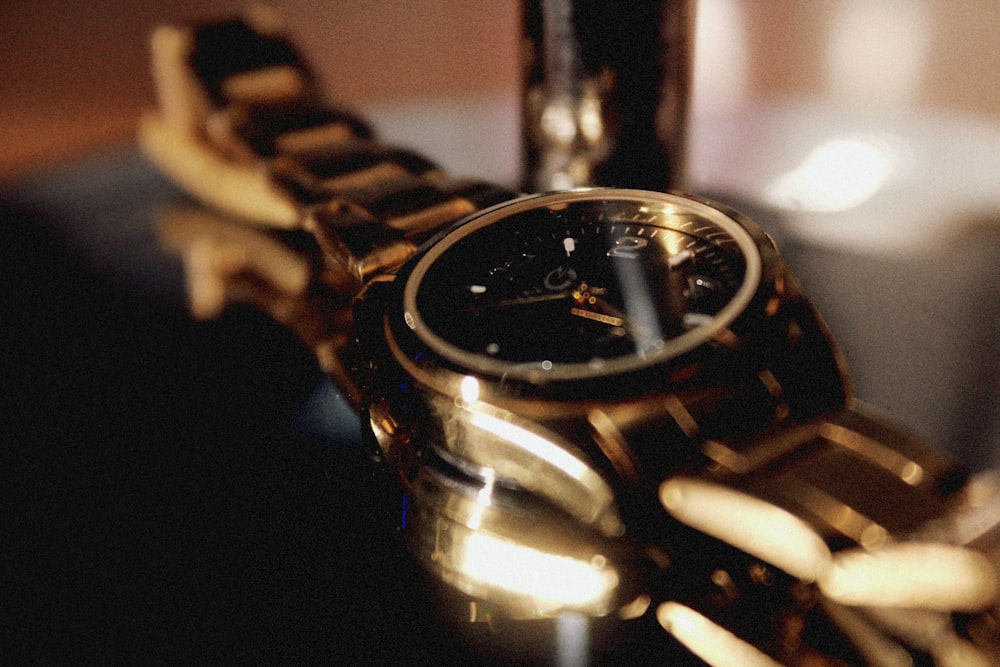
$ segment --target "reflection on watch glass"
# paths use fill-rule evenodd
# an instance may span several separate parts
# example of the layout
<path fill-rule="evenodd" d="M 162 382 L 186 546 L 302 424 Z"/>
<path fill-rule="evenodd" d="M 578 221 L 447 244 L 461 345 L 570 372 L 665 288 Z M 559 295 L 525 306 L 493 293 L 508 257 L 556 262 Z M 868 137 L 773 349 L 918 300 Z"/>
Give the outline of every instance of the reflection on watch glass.
<path fill-rule="evenodd" d="M 444 238 L 421 263 L 411 280 L 412 307 L 433 343 L 440 343 L 444 353 L 471 354 L 514 368 L 549 370 L 570 365 L 585 374 L 617 361 L 650 359 L 685 333 L 711 326 L 746 281 L 745 245 L 733 237 L 743 230 L 734 224 L 728 229 L 693 212 L 663 202 L 626 198 L 576 197 L 565 201 L 552 196 L 539 198 L 537 203 L 472 223 Z"/>

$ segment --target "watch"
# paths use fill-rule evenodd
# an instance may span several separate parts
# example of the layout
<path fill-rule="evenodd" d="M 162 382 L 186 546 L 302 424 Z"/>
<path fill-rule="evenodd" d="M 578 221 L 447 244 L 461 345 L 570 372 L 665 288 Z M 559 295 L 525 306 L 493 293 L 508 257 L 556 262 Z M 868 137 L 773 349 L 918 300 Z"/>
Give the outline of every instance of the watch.
<path fill-rule="evenodd" d="M 568 611 L 597 615 L 643 616 L 653 601 L 683 600 L 735 628 L 779 659 L 820 651 L 808 636 L 822 611 L 809 584 L 683 525 L 664 512 L 656 493 L 664 478 L 683 473 L 750 492 L 803 518 L 836 549 L 851 545 L 871 547 L 911 533 L 948 509 L 965 478 L 964 472 L 854 401 L 837 347 L 768 236 L 742 214 L 693 195 L 605 187 L 526 195 L 487 182 L 455 178 L 413 151 L 381 144 L 362 119 L 326 104 L 310 67 L 266 15 L 193 27 L 162 27 L 153 36 L 153 66 L 160 106 L 142 119 L 139 135 L 144 152 L 164 173 L 207 205 L 173 213 L 164 223 L 163 240 L 184 257 L 194 314 L 209 318 L 233 301 L 251 301 L 298 333 L 359 412 L 370 450 L 396 474 L 400 489 L 399 522 L 411 550 L 431 573 L 476 603 L 518 619 L 549 617 Z"/>

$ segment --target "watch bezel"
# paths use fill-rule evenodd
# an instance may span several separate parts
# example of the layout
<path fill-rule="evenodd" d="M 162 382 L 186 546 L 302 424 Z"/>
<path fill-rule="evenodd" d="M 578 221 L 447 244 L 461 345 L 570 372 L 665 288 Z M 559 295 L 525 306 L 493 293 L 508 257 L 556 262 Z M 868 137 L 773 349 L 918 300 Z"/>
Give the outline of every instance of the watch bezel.
<path fill-rule="evenodd" d="M 766 272 L 762 249 L 770 245 L 765 236 L 736 213 L 703 199 L 684 194 L 612 188 L 585 188 L 566 191 L 526 196 L 485 209 L 466 218 L 434 238 L 417 253 L 400 272 L 396 282 L 401 286 L 399 293 L 399 312 L 392 322 L 401 321 L 426 350 L 452 367 L 473 374 L 534 384 L 568 381 L 583 381 L 611 375 L 620 375 L 644 370 L 676 359 L 704 345 L 724 332 L 748 309 L 758 293 Z M 707 323 L 699 325 L 667 342 L 656 352 L 642 356 L 637 354 L 599 362 L 554 363 L 548 368 L 497 359 L 457 347 L 440 336 L 425 323 L 417 306 L 417 293 L 429 268 L 443 253 L 468 236 L 508 217 L 529 210 L 559 204 L 602 200 L 628 201 L 674 207 L 680 211 L 695 213 L 721 229 L 737 243 L 745 264 L 743 281 L 730 301 Z"/>

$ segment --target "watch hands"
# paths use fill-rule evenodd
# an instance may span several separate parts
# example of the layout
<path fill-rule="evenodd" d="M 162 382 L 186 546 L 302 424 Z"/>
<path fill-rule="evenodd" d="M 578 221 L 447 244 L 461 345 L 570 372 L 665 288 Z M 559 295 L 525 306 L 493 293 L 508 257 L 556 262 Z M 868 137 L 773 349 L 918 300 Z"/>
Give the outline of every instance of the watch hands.
<path fill-rule="evenodd" d="M 485 310 L 538 303 L 550 301 L 556 301 L 568 299 L 572 296 L 572 292 L 568 291 L 506 299 L 482 306 L 471 309 L 474 310 Z"/>
<path fill-rule="evenodd" d="M 469 312 L 479 312 L 502 308 L 546 302 L 572 299 L 577 302 L 582 296 L 582 290 L 587 291 L 587 295 L 602 294 L 607 292 L 607 288 L 589 288 L 584 283 L 580 288 L 538 295 L 525 296 L 506 299 L 487 304 L 470 306 L 465 309 Z"/>
<path fill-rule="evenodd" d="M 570 315 L 608 326 L 613 337 L 628 337 L 630 325 L 626 314 L 601 297 L 609 292 L 607 288 L 590 286 L 586 283 L 581 283 L 571 289 L 545 294 L 516 297 L 485 304 L 466 307 L 466 312 L 485 312 L 498 309 L 558 301 L 571 301 Z"/>
<path fill-rule="evenodd" d="M 571 315 L 609 326 L 611 335 L 617 337 L 623 337 L 629 334 L 628 320 L 625 313 L 610 304 L 600 296 L 608 291 L 604 288 L 589 287 L 586 283 L 582 283 L 572 294 L 575 306 L 570 309 Z"/>

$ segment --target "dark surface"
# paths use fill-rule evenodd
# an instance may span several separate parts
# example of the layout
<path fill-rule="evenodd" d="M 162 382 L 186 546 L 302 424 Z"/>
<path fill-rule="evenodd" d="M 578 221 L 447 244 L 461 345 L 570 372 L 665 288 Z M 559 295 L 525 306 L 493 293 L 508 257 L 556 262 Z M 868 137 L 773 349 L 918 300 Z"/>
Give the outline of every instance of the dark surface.
<path fill-rule="evenodd" d="M 236 309 L 213 323 L 193 323 L 183 311 L 179 269 L 174 261 L 159 254 L 153 226 L 154 210 L 180 196 L 130 152 L 7 186 L 2 204 L 2 382 L 3 426 L 0 459 L 3 558 L 0 570 L 0 640 L 5 661 L 55 663 L 415 663 L 453 659 L 459 654 L 435 622 L 422 579 L 399 544 L 365 458 L 359 454 L 351 418 L 319 430 L 301 415 L 326 389 L 309 353 L 283 330 L 254 312 Z"/>

